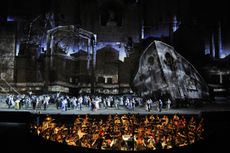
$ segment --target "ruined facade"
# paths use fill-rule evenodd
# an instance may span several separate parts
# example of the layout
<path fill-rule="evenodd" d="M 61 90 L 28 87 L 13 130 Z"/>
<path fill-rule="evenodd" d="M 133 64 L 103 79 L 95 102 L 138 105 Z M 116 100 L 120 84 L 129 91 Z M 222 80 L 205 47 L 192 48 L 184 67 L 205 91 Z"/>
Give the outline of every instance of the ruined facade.
<path fill-rule="evenodd" d="M 95 72 L 96 82 L 96 92 L 99 93 L 105 93 L 118 94 L 119 92 L 119 83 L 118 79 L 119 65 L 118 67 L 119 61 L 119 52 L 111 47 L 112 46 L 107 46 L 99 50 L 97 50 L 96 61 L 96 68 Z"/>
<path fill-rule="evenodd" d="M 11 85 L 7 85 L 9 86 L 6 88 L 4 88 L 5 84 L 8 82 L 12 83 L 14 80 L 15 59 L 15 51 L 16 33 L 16 25 L 14 24 L 1 24 L 0 27 L 0 90 L 3 91 L 9 91 Z"/>

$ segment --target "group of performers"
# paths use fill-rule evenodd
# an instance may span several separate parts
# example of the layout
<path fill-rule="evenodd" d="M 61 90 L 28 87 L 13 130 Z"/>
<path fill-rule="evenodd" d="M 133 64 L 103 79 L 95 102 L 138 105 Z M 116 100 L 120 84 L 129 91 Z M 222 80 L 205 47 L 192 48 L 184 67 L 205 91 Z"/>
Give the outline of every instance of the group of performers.
<path fill-rule="evenodd" d="M 29 109 L 36 110 L 46 110 L 48 109 L 50 105 L 55 105 L 56 108 L 63 111 L 74 110 L 82 110 L 82 109 L 87 107 L 88 109 L 92 111 L 96 111 L 102 109 L 114 108 L 115 109 L 120 109 L 120 107 L 123 107 L 130 111 L 134 110 L 138 106 L 145 106 L 143 107 L 146 111 L 157 110 L 161 112 L 164 104 L 168 111 L 170 109 L 171 101 L 170 99 L 163 101 L 161 99 L 155 100 L 157 99 L 145 98 L 145 99 L 140 97 L 128 95 L 83 95 L 73 96 L 63 95 L 59 93 L 56 94 L 52 94 L 34 95 L 29 94 L 19 95 L 14 95 L 10 94 L 6 96 L 6 103 L 9 109 L 15 109 L 19 110 L 22 109 L 31 110 Z"/>

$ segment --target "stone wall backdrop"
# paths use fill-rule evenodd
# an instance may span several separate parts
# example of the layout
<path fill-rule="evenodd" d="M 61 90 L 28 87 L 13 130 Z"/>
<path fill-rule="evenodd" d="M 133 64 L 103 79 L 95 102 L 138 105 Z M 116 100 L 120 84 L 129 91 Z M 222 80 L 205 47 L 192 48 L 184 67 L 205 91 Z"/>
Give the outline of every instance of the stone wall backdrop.
<path fill-rule="evenodd" d="M 0 25 L 0 70 L 1 78 L 2 78 L 9 82 L 13 82 L 14 80 L 14 69 L 15 65 L 14 61 L 15 57 L 15 50 L 16 32 L 16 25 L 13 23 L 6 23 Z"/>

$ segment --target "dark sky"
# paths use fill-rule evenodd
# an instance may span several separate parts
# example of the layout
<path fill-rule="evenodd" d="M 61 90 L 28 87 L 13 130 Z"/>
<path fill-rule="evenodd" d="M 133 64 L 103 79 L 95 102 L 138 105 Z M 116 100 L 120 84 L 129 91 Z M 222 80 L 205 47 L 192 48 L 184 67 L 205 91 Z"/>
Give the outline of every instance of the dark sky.
<path fill-rule="evenodd" d="M 229 9 L 229 5 L 226 4 L 226 2 L 214 0 L 212 1 L 193 1 L 191 0 L 189 9 L 190 7 L 191 16 L 193 16 L 202 21 L 208 23 L 208 22 L 212 22 L 219 19 L 226 20 L 229 18 L 229 13 L 230 13 Z"/>
<path fill-rule="evenodd" d="M 169 5 L 173 1 L 175 1 L 175 3 L 179 3 L 183 2 L 183 4 L 188 6 L 182 6 L 179 8 L 184 9 L 182 8 L 188 9 L 186 14 L 185 14 L 187 19 L 194 18 L 201 21 L 201 22 L 208 23 L 212 22 L 221 18 L 224 20 L 228 21 L 230 12 L 229 5 L 225 4 L 228 3 L 221 0 L 208 0 L 210 1 L 204 0 L 164 0 L 165 5 Z M 54 9 L 58 10 L 58 8 L 55 4 L 55 0 L 8 0 L 6 1 L 1 1 L 0 8 L 0 12 L 1 14 L 16 15 L 20 15 L 29 16 L 35 14 L 39 14 L 45 11 L 51 10 Z M 144 2 L 149 0 L 138 0 Z M 167 1 L 172 1 L 169 3 Z M 92 1 L 90 0 L 85 0 L 88 1 Z M 64 0 L 67 1 L 69 0 Z"/>

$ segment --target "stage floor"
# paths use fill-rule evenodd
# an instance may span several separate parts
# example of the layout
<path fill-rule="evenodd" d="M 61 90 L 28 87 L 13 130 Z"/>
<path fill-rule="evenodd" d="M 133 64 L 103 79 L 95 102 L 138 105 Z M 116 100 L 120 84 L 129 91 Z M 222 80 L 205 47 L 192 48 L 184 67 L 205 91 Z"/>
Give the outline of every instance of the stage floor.
<path fill-rule="evenodd" d="M 204 104 L 203 106 L 197 107 L 192 106 L 192 107 L 172 108 L 169 110 L 163 108 L 161 112 L 158 111 L 155 106 L 150 112 L 146 111 L 144 106 L 139 106 L 134 109 L 136 110 L 129 110 L 126 108 L 122 106 L 118 109 L 113 108 L 109 108 L 105 109 L 106 108 L 101 108 L 95 111 L 90 110 L 90 108 L 83 106 L 82 110 L 72 110 L 72 109 L 65 111 L 60 110 L 62 109 L 56 109 L 56 108 L 55 104 L 50 104 L 47 109 L 48 110 L 44 110 L 43 107 L 36 110 L 32 110 L 32 108 L 27 109 L 23 108 L 19 110 L 12 108 L 9 109 L 7 105 L 4 103 L 0 103 L 0 111 L 4 112 L 5 111 L 10 112 L 8 111 L 17 112 L 29 112 L 33 114 L 67 114 L 71 115 L 84 114 L 96 114 L 100 115 L 115 114 L 191 114 L 198 115 L 202 113 L 203 112 L 230 111 L 230 103 L 220 103 L 222 104 L 216 103 Z"/>

